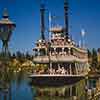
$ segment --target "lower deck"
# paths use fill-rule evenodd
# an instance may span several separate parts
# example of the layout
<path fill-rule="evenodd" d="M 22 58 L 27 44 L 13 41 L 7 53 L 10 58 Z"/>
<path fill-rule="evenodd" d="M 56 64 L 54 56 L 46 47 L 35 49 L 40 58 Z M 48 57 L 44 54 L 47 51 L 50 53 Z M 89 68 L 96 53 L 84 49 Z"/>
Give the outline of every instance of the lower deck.
<path fill-rule="evenodd" d="M 85 63 L 70 62 L 65 63 L 61 62 L 57 63 L 53 63 L 47 64 L 35 64 L 36 70 L 33 71 L 33 73 L 38 74 L 45 74 L 56 75 L 54 74 L 59 75 L 62 76 L 60 75 L 76 76 L 74 75 L 78 76 L 83 75 L 89 72 L 89 66 Z"/>
<path fill-rule="evenodd" d="M 59 86 L 66 85 L 70 84 L 70 85 L 75 83 L 79 81 L 80 80 L 85 78 L 86 74 L 82 75 L 50 75 L 46 74 L 40 75 L 35 75 L 33 74 L 29 76 L 32 80 L 32 84 L 42 86 Z"/>

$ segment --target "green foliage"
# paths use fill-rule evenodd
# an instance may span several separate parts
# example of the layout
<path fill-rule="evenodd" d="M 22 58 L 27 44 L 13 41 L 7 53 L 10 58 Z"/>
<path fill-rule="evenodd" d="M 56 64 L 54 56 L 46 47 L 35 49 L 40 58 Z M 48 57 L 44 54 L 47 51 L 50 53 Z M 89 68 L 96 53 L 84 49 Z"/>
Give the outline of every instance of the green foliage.
<path fill-rule="evenodd" d="M 90 64 L 94 67 L 97 67 L 98 65 L 98 61 L 97 52 L 93 47 L 92 52 L 92 64 Z"/>
<path fill-rule="evenodd" d="M 100 66 L 99 59 L 100 48 L 97 49 L 97 51 L 94 47 L 91 51 L 89 49 L 87 50 L 88 54 L 88 63 L 91 65 L 91 69 L 95 71 L 96 70 L 100 70 Z"/>
<path fill-rule="evenodd" d="M 88 58 L 91 58 L 92 54 L 90 50 L 89 49 L 87 50 L 88 54 Z"/>
<path fill-rule="evenodd" d="M 88 49 L 87 48 L 88 58 L 88 62 L 91 66 L 92 60 L 92 52 Z"/>
<path fill-rule="evenodd" d="M 25 55 L 26 59 L 31 60 L 32 60 L 32 57 L 27 51 Z"/>
<path fill-rule="evenodd" d="M 98 51 L 99 54 L 100 52 L 100 48 L 99 47 L 97 51 Z"/>
<path fill-rule="evenodd" d="M 16 58 L 16 54 L 14 52 L 12 55 L 12 59 L 15 59 Z"/>
<path fill-rule="evenodd" d="M 48 66 L 45 64 L 36 64 L 33 69 L 37 71 L 39 71 L 44 70 L 44 71 L 48 69 Z"/>
<path fill-rule="evenodd" d="M 22 54 L 19 50 L 18 52 L 17 50 L 16 55 L 17 60 L 21 61 L 19 62 L 22 63 L 25 61 L 25 56 L 23 52 Z"/>
<path fill-rule="evenodd" d="M 4 52 L 0 52 L 0 60 L 3 61 L 6 59 L 6 60 L 10 60 L 11 56 L 11 53 L 9 51 L 6 55 Z"/>

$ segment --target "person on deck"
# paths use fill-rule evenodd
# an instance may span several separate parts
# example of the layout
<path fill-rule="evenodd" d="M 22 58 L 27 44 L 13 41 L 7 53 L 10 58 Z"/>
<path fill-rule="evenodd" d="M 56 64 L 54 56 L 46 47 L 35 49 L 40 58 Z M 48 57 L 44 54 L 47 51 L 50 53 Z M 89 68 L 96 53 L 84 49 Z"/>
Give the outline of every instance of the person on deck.
<path fill-rule="evenodd" d="M 61 70 L 62 70 L 59 64 L 58 67 L 58 68 L 56 72 L 57 74 L 61 74 Z"/>
<path fill-rule="evenodd" d="M 62 69 L 61 74 L 65 74 L 66 72 L 63 66 Z"/>

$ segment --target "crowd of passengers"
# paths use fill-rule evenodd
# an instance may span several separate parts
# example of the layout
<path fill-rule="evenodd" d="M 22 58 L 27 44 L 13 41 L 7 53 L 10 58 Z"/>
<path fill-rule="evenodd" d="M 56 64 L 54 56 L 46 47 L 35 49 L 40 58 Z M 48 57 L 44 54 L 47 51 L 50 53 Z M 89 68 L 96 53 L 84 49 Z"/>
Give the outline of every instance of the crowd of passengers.
<path fill-rule="evenodd" d="M 49 74 L 68 74 L 67 70 L 63 67 L 58 66 L 58 69 L 57 70 L 52 68 L 49 68 L 48 71 Z"/>
<path fill-rule="evenodd" d="M 45 71 L 43 70 L 37 71 L 35 69 L 33 73 L 36 74 L 53 74 L 51 75 L 58 74 L 62 74 L 62 75 L 64 74 L 68 74 L 68 71 L 63 67 L 58 66 L 58 69 L 55 69 L 51 67 L 52 68 L 47 68 L 49 69 Z"/>

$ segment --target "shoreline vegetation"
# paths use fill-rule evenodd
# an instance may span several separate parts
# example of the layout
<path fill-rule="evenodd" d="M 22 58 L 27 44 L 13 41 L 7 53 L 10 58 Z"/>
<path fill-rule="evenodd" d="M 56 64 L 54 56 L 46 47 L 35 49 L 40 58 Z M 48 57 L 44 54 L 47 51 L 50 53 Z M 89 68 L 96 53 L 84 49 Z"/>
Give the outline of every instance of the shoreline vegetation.
<path fill-rule="evenodd" d="M 94 75 L 99 74 L 100 74 L 100 48 L 96 49 L 94 48 L 91 50 L 88 49 L 87 51 L 88 53 L 88 62 L 90 66 L 90 70 L 89 75 L 96 74 Z"/>
<path fill-rule="evenodd" d="M 10 70 L 15 73 L 22 71 L 29 73 L 32 71 L 34 65 L 32 61 L 33 57 L 34 56 L 30 55 L 27 51 L 26 54 L 22 53 L 19 51 L 17 52 L 12 54 L 10 53 L 9 53 L 6 58 L 5 55 L 2 53 L 0 53 L 0 70 L 1 68 L 0 73 L 2 70 L 2 68 L 6 67 L 7 70 Z"/>

